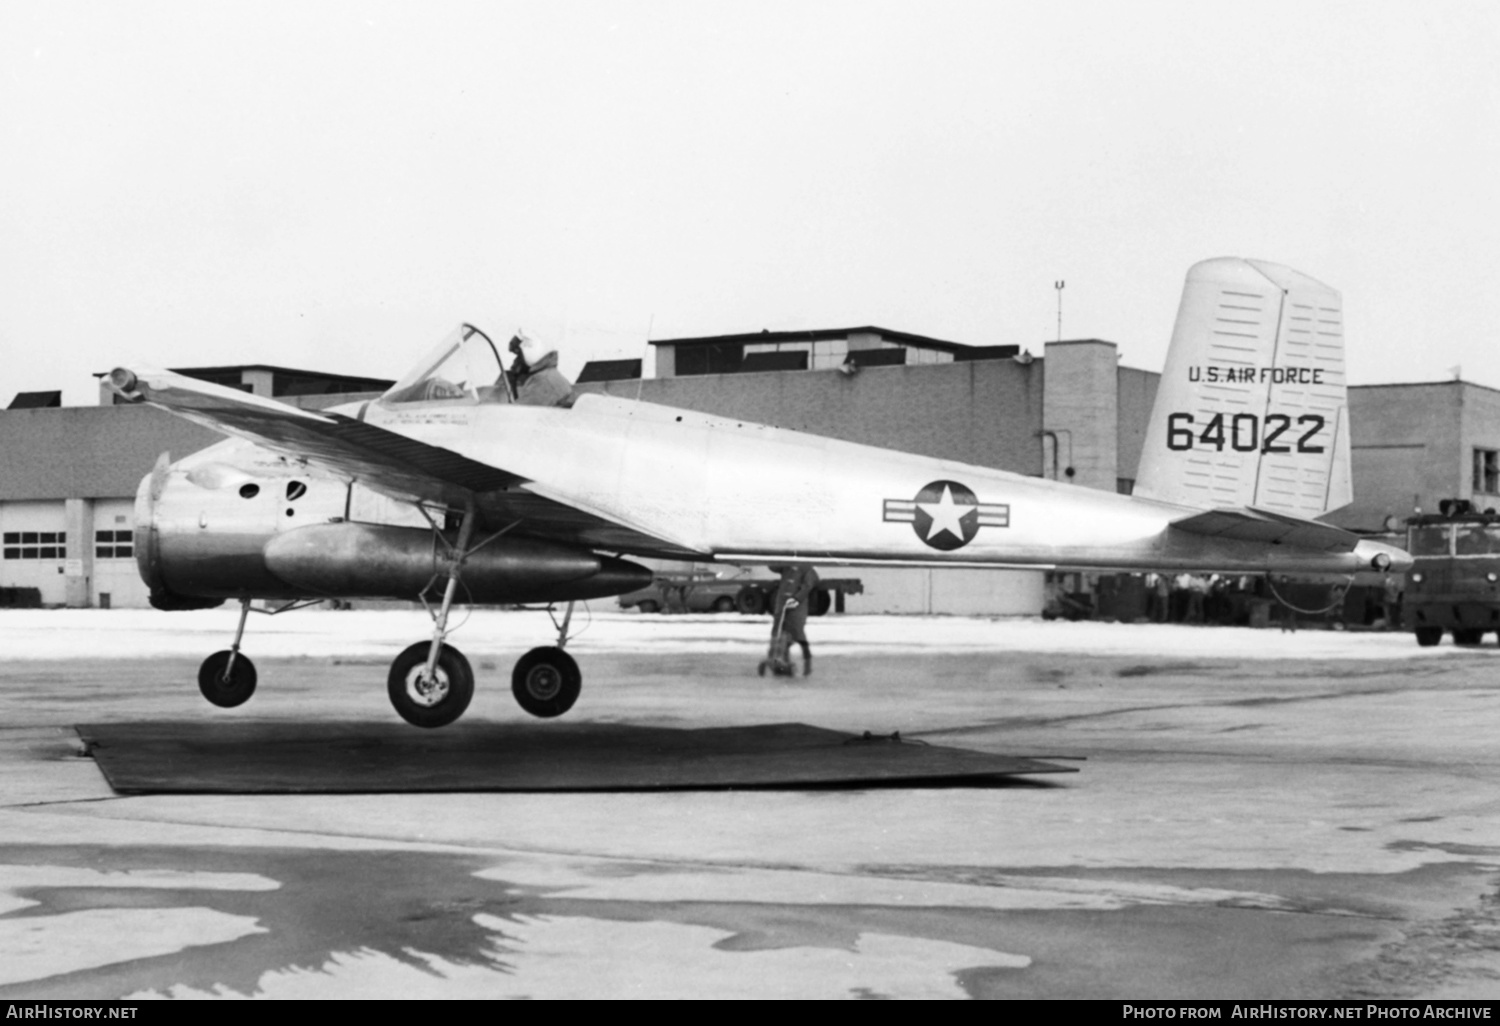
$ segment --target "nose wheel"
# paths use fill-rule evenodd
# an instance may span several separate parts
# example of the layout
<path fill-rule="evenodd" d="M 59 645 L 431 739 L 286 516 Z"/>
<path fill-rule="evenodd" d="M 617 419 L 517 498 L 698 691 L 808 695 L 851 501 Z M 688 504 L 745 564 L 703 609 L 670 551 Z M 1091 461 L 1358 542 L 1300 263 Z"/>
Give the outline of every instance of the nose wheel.
<path fill-rule="evenodd" d="M 248 701 L 255 691 L 257 683 L 257 673 L 253 664 L 248 658 L 232 650 L 222 650 L 208 657 L 200 666 L 198 682 L 201 693 L 210 703 L 223 708 L 236 707 Z"/>
<path fill-rule="evenodd" d="M 250 600 L 245 598 L 242 602 L 235 637 L 230 649 L 217 652 L 207 658 L 200 667 L 198 678 L 200 691 L 209 702 L 219 707 L 230 708 L 243 704 L 253 695 L 257 684 L 257 674 L 253 663 L 239 652 L 250 608 Z"/>

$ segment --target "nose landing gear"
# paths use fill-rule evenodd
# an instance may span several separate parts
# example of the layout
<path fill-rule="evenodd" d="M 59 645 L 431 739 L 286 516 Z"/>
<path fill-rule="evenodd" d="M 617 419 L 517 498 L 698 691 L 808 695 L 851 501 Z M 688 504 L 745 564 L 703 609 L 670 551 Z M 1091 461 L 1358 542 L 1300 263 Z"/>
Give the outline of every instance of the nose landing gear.
<path fill-rule="evenodd" d="M 198 676 L 199 690 L 210 703 L 223 708 L 236 707 L 248 701 L 256 689 L 257 675 L 254 664 L 240 653 L 240 646 L 250 608 L 250 599 L 242 599 L 240 616 L 234 640 L 230 649 L 217 652 L 211 655 L 201 664 Z"/>

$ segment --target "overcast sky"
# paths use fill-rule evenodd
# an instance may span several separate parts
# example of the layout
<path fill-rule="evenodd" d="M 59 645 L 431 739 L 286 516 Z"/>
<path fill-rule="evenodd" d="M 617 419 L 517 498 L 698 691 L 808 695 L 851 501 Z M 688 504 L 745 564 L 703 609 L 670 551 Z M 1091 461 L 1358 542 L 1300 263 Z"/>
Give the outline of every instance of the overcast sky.
<path fill-rule="evenodd" d="M 559 343 L 570 373 L 586 359 L 645 356 L 647 338 L 873 324 L 965 343 L 1039 346 L 1057 333 L 1055 280 L 1065 280 L 1062 335 L 1114 340 L 1126 365 L 1160 370 L 1186 268 L 1201 258 L 1238 254 L 1286 263 L 1343 291 L 1353 382 L 1467 379 L 1500 388 L 1500 3 L 1357 3 L 813 2 L 193 2 L 2 0 L 0 34 L 0 406 L 16 391 L 63 388 L 68 404 L 97 401 L 92 373 L 138 357 L 167 367 L 257 362 L 392 378 L 463 319 L 504 336 L 520 325 Z"/>

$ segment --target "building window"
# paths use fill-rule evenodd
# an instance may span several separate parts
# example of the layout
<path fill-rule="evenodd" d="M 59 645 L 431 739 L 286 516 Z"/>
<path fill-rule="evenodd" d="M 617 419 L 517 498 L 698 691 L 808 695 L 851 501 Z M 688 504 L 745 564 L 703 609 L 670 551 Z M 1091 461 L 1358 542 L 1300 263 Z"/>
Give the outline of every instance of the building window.
<path fill-rule="evenodd" d="M 124 558 L 133 558 L 133 531 L 96 531 L 96 540 L 95 557 L 101 559 Z"/>
<path fill-rule="evenodd" d="M 736 343 L 712 343 L 700 345 L 675 347 L 675 371 L 678 376 L 736 373 L 740 370 L 744 354 L 744 345 Z"/>
<path fill-rule="evenodd" d="M 42 532 L 24 531 L 22 532 L 4 532 L 3 537 L 3 559 L 8 560 L 53 560 L 66 558 L 66 532 Z"/>
<path fill-rule="evenodd" d="M 897 366 L 907 364 L 907 351 L 905 347 L 893 346 L 874 349 L 852 350 L 848 353 L 848 360 L 858 367 Z"/>
<path fill-rule="evenodd" d="M 1475 448 L 1473 452 L 1473 472 L 1472 489 L 1474 493 L 1500 494 L 1500 451 Z"/>

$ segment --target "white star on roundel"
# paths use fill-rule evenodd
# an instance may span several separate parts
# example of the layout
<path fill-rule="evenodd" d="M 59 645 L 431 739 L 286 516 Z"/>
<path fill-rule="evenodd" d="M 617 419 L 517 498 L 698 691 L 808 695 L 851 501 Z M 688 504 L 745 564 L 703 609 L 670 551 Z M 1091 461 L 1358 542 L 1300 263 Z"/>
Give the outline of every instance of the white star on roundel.
<path fill-rule="evenodd" d="M 951 488 L 946 483 L 937 503 L 920 502 L 916 505 L 932 519 L 926 539 L 929 543 L 941 532 L 946 531 L 962 544 L 966 540 L 961 522 L 962 518 L 977 507 L 970 505 L 961 506 L 954 503 Z"/>

